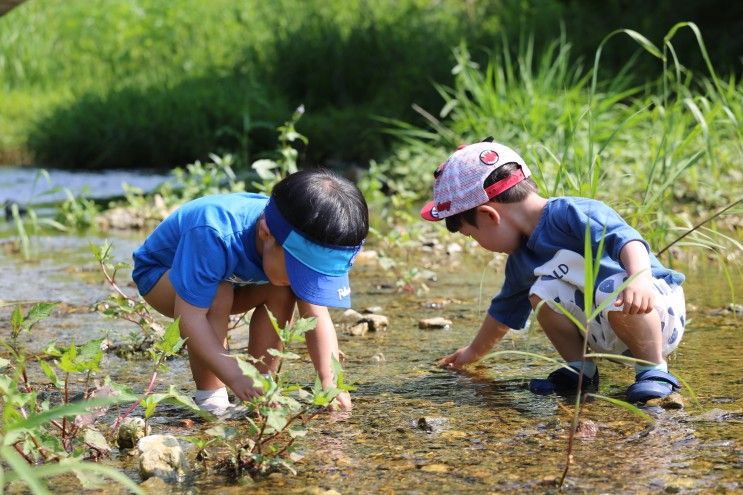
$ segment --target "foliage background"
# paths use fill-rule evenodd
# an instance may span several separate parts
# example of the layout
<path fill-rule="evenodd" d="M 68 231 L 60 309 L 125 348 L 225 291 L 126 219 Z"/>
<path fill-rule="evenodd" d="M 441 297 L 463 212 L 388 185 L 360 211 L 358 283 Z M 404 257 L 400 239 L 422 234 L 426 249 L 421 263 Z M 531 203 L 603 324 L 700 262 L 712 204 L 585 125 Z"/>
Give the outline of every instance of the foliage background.
<path fill-rule="evenodd" d="M 535 53 L 542 53 L 563 31 L 573 64 L 589 63 L 603 35 L 618 27 L 634 28 L 657 44 L 675 21 L 694 20 L 704 32 L 712 59 L 724 74 L 741 72 L 743 6 L 730 2 L 612 0 L 598 4 L 585 0 L 353 0 L 281 0 L 266 2 L 255 0 L 29 0 L 0 19 L 0 162 L 32 161 L 44 165 L 97 168 L 172 167 L 207 157 L 210 152 L 234 151 L 246 161 L 275 146 L 275 129 L 301 103 L 308 109 L 297 130 L 308 136 L 310 145 L 300 157 L 304 163 L 343 167 L 389 156 L 392 140 L 378 116 L 420 124 L 424 120 L 410 107 L 414 103 L 435 114 L 443 103 L 433 83 L 453 85 L 454 46 L 467 41 L 473 61 L 482 64 L 505 47 L 516 55 L 521 41 L 533 34 Z M 630 40 L 620 40 L 606 52 L 603 68 L 617 74 L 639 49 Z M 704 66 L 692 34 L 682 32 L 674 43 L 686 66 L 698 71 Z M 640 57 L 629 75 L 638 82 L 658 77 L 658 62 Z"/>

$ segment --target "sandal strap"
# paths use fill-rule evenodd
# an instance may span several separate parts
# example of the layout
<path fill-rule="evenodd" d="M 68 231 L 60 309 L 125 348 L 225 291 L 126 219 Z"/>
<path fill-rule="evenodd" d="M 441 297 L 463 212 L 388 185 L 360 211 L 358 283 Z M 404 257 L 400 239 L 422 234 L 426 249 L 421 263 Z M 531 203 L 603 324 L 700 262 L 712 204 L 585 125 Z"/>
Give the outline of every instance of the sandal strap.
<path fill-rule="evenodd" d="M 675 389 L 680 389 L 681 385 L 678 379 L 673 375 L 667 372 L 659 370 L 648 370 L 641 373 L 636 376 L 636 382 L 643 381 L 652 381 L 665 382 L 671 385 Z"/>

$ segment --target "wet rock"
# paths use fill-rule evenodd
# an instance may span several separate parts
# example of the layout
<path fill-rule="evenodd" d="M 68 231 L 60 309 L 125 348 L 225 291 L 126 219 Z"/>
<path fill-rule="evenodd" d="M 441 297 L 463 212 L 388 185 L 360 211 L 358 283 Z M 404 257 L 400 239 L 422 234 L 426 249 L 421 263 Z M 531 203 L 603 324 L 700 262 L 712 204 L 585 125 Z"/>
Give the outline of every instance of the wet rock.
<path fill-rule="evenodd" d="M 441 309 L 445 306 L 452 302 L 451 300 L 447 299 L 434 299 L 436 300 L 427 301 L 422 304 L 423 307 L 429 309 Z"/>
<path fill-rule="evenodd" d="M 98 226 L 103 230 L 113 229 L 118 230 L 141 229 L 144 225 L 144 219 L 131 209 L 122 207 L 116 207 L 102 213 L 97 219 Z"/>
<path fill-rule="evenodd" d="M 376 332 L 382 331 L 386 330 L 389 324 L 389 321 L 387 317 L 382 315 L 376 314 L 365 314 L 362 322 L 367 322 L 369 331 Z"/>
<path fill-rule="evenodd" d="M 369 329 L 369 324 L 365 321 L 361 321 L 349 327 L 348 331 L 351 335 L 356 336 L 362 336 L 366 334 Z"/>
<path fill-rule="evenodd" d="M 438 433 L 446 429 L 448 426 L 449 421 L 448 418 L 442 417 L 424 417 L 426 416 L 418 418 L 415 422 L 415 427 L 428 433 Z"/>
<path fill-rule="evenodd" d="M 181 442 L 172 435 L 150 435 L 141 438 L 137 444 L 137 448 L 140 456 L 139 461 L 140 474 L 142 478 L 147 479 L 154 476 L 169 482 L 179 482 L 189 473 L 189 465 L 185 451 L 191 446 Z"/>
<path fill-rule="evenodd" d="M 422 319 L 418 323 L 418 327 L 421 329 L 447 329 L 451 327 L 453 321 L 440 317 L 435 317 L 433 318 Z"/>
<path fill-rule="evenodd" d="M 151 477 L 140 484 L 141 487 L 145 489 L 146 492 L 151 494 L 164 493 L 169 493 L 171 490 L 167 483 L 160 478 L 156 477 Z"/>
<path fill-rule="evenodd" d="M 653 399 L 647 401 L 645 406 L 652 407 L 660 407 L 667 410 L 674 410 L 683 409 L 685 406 L 685 402 L 684 397 L 677 393 L 673 393 L 668 396 L 663 398 Z"/>
<path fill-rule="evenodd" d="M 144 419 L 140 417 L 127 417 L 122 421 L 117 434 L 117 443 L 120 448 L 131 448 L 135 446 L 141 438 L 145 437 L 150 431 L 149 426 L 146 426 Z"/>
<path fill-rule="evenodd" d="M 380 306 L 371 306 L 366 308 L 361 312 L 364 314 L 381 314 L 382 310 L 384 309 Z"/>
<path fill-rule="evenodd" d="M 450 255 L 462 252 L 463 249 L 462 246 L 456 243 L 451 243 L 447 245 L 446 250 L 446 254 Z"/>
<path fill-rule="evenodd" d="M 593 421 L 588 419 L 582 419 L 578 424 L 575 434 L 576 437 L 586 439 L 595 437 L 597 435 L 599 428 L 597 424 Z"/>
<path fill-rule="evenodd" d="M 343 321 L 352 323 L 356 323 L 364 318 L 362 314 L 352 309 L 347 309 L 343 314 Z"/>
<path fill-rule="evenodd" d="M 428 464 L 420 466 L 420 470 L 427 472 L 434 473 L 447 473 L 450 469 L 448 465 L 444 464 Z"/>
<path fill-rule="evenodd" d="M 693 422 L 731 422 L 738 423 L 743 422 L 743 412 L 739 411 L 731 411 L 715 408 L 698 415 L 687 419 L 686 421 Z"/>
<path fill-rule="evenodd" d="M 386 359 L 383 353 L 380 352 L 372 356 L 371 361 L 376 362 L 382 362 L 386 361 Z"/>

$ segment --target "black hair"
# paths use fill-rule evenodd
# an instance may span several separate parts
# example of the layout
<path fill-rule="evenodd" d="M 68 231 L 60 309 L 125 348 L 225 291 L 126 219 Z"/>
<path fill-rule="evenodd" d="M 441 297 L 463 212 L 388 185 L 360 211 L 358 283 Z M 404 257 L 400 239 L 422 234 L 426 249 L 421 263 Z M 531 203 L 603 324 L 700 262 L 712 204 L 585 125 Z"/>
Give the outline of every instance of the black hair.
<path fill-rule="evenodd" d="M 493 197 L 489 200 L 498 203 L 513 203 L 521 201 L 527 197 L 530 193 L 537 191 L 537 186 L 531 177 L 528 177 L 515 185 Z M 445 218 L 446 226 L 449 231 L 453 233 L 459 231 L 464 222 L 477 228 L 477 207 L 470 209 Z M 485 180 L 483 184 L 483 188 L 487 188 L 493 184 L 508 177 L 520 168 L 519 163 L 511 162 L 503 165 L 494 170 Z"/>
<path fill-rule="evenodd" d="M 272 196 L 279 210 L 287 221 L 296 229 L 312 241 L 322 244 L 342 246 L 356 246 L 366 238 L 369 229 L 368 208 L 362 193 L 352 182 L 326 169 L 315 168 L 302 170 L 286 177 L 274 186 Z"/>

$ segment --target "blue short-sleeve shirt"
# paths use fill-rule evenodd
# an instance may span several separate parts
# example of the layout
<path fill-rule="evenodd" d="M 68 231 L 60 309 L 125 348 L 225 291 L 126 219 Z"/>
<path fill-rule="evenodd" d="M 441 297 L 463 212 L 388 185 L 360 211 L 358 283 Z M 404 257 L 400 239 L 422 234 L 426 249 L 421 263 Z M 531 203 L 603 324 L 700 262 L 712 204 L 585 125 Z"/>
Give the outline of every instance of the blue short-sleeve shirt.
<path fill-rule="evenodd" d="M 257 224 L 268 201 L 268 196 L 251 193 L 235 193 L 206 196 L 186 203 L 161 222 L 140 247 L 133 253 L 134 263 L 133 277 L 141 295 L 147 294 L 166 271 L 170 270 L 169 277 L 177 294 L 188 303 L 201 308 L 207 308 L 211 306 L 219 284 L 224 281 L 242 284 L 268 282 L 267 278 L 262 269 L 262 261 L 257 251 L 255 241 Z"/>
<path fill-rule="evenodd" d="M 501 290 L 492 300 L 488 312 L 491 317 L 510 328 L 519 329 L 524 327 L 531 311 L 531 306 L 528 297 L 530 289 L 539 276 L 566 277 L 582 289 L 583 273 L 569 273 L 582 270 L 586 225 L 590 226 L 591 243 L 594 256 L 603 235 L 604 241 L 597 283 L 609 276 L 626 271 L 620 261 L 620 251 L 630 241 L 640 241 L 648 248 L 647 244 L 639 233 L 625 222 L 618 213 L 603 203 L 589 198 L 571 197 L 557 197 L 548 199 L 540 220 L 532 235 L 514 252 L 509 255 L 505 270 L 505 280 Z M 670 285 L 680 285 L 684 280 L 684 275 L 664 267 L 653 254 L 649 253 L 652 275 L 656 278 L 662 278 Z"/>

